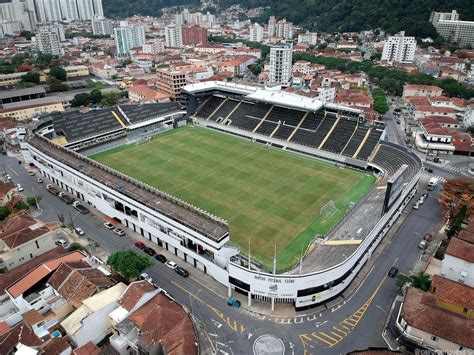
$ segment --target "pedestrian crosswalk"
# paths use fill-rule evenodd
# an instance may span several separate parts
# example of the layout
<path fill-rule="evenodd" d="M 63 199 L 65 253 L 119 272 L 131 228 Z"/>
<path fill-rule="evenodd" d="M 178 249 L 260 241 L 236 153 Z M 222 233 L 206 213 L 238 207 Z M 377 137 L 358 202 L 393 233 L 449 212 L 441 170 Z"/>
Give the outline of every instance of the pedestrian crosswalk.
<path fill-rule="evenodd" d="M 446 164 L 446 168 L 452 171 L 457 172 L 461 172 L 461 169 L 459 168 L 448 164 L 447 166 Z"/>
<path fill-rule="evenodd" d="M 447 179 L 445 177 L 437 175 L 435 175 L 433 176 L 437 178 L 439 182 L 443 183 L 447 181 Z"/>

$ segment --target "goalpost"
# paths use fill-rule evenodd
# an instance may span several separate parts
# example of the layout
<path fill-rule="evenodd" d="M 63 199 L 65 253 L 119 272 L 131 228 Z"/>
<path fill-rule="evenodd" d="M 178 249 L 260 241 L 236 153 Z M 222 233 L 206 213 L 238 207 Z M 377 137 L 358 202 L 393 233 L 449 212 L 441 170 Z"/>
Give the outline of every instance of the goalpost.
<path fill-rule="evenodd" d="M 329 217 L 327 218 L 334 216 L 338 211 L 339 210 L 336 205 L 334 200 L 330 200 L 324 205 L 320 208 L 320 216 Z"/>

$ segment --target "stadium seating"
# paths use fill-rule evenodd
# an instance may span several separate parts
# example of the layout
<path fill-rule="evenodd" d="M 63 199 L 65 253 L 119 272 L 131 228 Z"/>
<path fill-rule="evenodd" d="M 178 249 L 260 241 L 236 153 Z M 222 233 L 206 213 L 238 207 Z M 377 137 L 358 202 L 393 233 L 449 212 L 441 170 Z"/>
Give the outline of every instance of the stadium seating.
<path fill-rule="evenodd" d="M 269 136 L 278 125 L 276 123 L 265 120 L 265 121 L 262 122 L 258 128 L 255 133 L 257 133 Z"/>
<path fill-rule="evenodd" d="M 288 126 L 285 124 L 280 124 L 280 125 L 278 129 L 274 134 L 273 137 L 276 138 L 284 140 L 287 140 L 291 134 L 295 129 L 296 128 L 292 126 Z"/>
<path fill-rule="evenodd" d="M 271 121 L 277 123 L 279 122 L 284 123 L 287 125 L 296 127 L 298 125 L 305 113 L 301 111 L 293 110 L 275 106 L 271 112 L 268 116 L 266 120 Z"/>
<path fill-rule="evenodd" d="M 303 122 L 300 127 L 301 128 L 307 129 L 315 131 L 321 123 L 324 118 L 325 114 L 324 110 L 319 110 L 315 113 L 309 113 L 306 118 Z"/>
<path fill-rule="evenodd" d="M 260 121 L 260 119 L 256 119 L 252 117 L 246 115 L 253 110 L 253 104 L 242 102 L 236 110 L 228 117 L 231 121 L 231 125 L 245 130 L 252 131 L 257 125 Z"/>
<path fill-rule="evenodd" d="M 322 147 L 322 149 L 334 152 L 335 153 L 341 153 L 344 148 L 354 132 L 357 126 L 357 121 L 341 118 Z"/>
<path fill-rule="evenodd" d="M 181 110 L 179 103 L 175 102 L 168 102 L 166 103 L 154 103 L 143 105 L 122 105 L 118 107 L 120 108 L 114 111 L 120 115 L 121 110 L 126 116 L 126 117 L 131 124 L 142 122 L 148 120 L 153 117 L 164 116 Z"/>
<path fill-rule="evenodd" d="M 355 154 L 357 150 L 364 138 L 369 128 L 367 126 L 359 125 L 356 130 L 351 139 L 346 146 L 342 152 L 342 154 L 346 156 L 351 157 Z"/>
<path fill-rule="evenodd" d="M 215 121 L 221 118 L 224 119 L 228 116 L 237 105 L 240 102 L 233 100 L 227 99 L 219 108 L 214 114 L 210 113 L 213 115 L 209 118 L 214 121 Z"/>
<path fill-rule="evenodd" d="M 114 115 L 111 109 L 103 109 L 101 110 L 92 110 L 86 113 L 81 113 L 75 111 L 54 115 L 54 128 L 57 134 L 64 135 L 68 142 L 72 142 L 125 128 Z M 127 122 L 123 122 L 125 126 Z"/>
<path fill-rule="evenodd" d="M 196 115 L 200 118 L 211 120 L 224 125 L 230 125 L 238 128 L 285 141 L 289 141 L 314 148 L 324 150 L 349 157 L 353 157 L 357 152 L 355 158 L 365 160 L 369 159 L 378 143 L 383 130 L 378 128 L 372 128 L 366 138 L 370 127 L 358 122 L 359 118 L 357 113 L 343 111 L 341 115 L 337 109 L 321 109 L 315 112 L 308 112 L 290 109 L 262 102 L 254 103 L 227 98 L 213 96 L 204 103 Z"/>
<path fill-rule="evenodd" d="M 383 131 L 383 130 L 375 128 L 373 128 L 370 133 L 367 139 L 359 152 L 356 157 L 357 158 L 363 160 L 367 160 L 380 140 L 381 135 Z"/>
<path fill-rule="evenodd" d="M 209 117 L 219 106 L 224 100 L 225 99 L 220 97 L 214 96 L 212 96 L 208 101 L 204 103 L 204 104 L 196 114 L 199 117 L 205 119 L 209 118 Z"/>
<path fill-rule="evenodd" d="M 403 152 L 396 148 L 382 143 L 379 148 L 372 161 L 372 162 L 381 167 L 385 171 L 387 176 L 391 176 L 396 173 L 399 168 L 403 165 L 406 164 L 408 167 L 403 174 L 407 182 L 410 179 L 418 172 L 420 168 L 419 163 L 415 159 L 405 152 Z"/>

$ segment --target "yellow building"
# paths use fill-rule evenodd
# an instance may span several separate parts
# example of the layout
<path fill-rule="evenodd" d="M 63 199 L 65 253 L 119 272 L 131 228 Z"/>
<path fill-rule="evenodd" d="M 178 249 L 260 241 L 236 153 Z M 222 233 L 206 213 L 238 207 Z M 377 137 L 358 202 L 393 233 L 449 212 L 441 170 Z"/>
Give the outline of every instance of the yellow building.
<path fill-rule="evenodd" d="M 55 97 L 47 97 L 45 98 L 36 99 L 23 102 L 17 102 L 9 104 L 4 104 L 2 109 L 0 109 L 0 118 L 8 118 L 13 119 L 19 121 L 29 120 L 39 116 L 46 113 L 50 113 L 56 111 L 64 111 L 64 107 L 59 98 Z"/>

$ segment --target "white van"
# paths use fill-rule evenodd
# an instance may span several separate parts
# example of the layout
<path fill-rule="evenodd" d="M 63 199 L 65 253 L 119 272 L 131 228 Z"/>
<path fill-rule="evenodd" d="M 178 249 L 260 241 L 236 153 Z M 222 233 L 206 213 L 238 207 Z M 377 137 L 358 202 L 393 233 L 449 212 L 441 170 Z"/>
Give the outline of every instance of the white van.
<path fill-rule="evenodd" d="M 434 190 L 436 187 L 438 183 L 438 178 L 434 177 L 433 177 L 429 180 L 428 185 L 428 190 Z"/>

